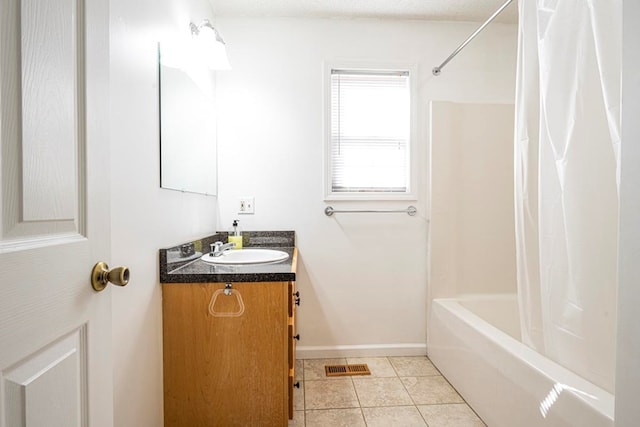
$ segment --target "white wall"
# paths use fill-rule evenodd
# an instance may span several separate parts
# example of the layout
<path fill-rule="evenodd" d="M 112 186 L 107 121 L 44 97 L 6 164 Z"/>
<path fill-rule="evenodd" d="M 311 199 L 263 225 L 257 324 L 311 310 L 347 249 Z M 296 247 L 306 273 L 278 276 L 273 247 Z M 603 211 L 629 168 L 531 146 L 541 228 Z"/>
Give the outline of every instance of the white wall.
<path fill-rule="evenodd" d="M 617 427 L 629 427 L 638 425 L 640 418 L 640 406 L 637 402 L 637 398 L 640 393 L 640 329 L 638 319 L 638 308 L 640 304 L 640 291 L 638 285 L 640 274 L 640 193 L 638 185 L 640 181 L 640 123 L 638 119 L 640 112 L 640 47 L 637 42 L 640 38 L 640 28 L 637 24 L 640 20 L 640 3 L 634 0 L 625 0 L 623 4 L 623 60 L 622 83 L 622 125 L 620 199 L 619 284 L 618 293 L 618 323 L 616 373 L 616 411 L 615 416 Z"/>
<path fill-rule="evenodd" d="M 298 286 L 303 297 L 298 319 L 301 339 L 298 349 L 302 357 L 344 353 L 338 346 L 347 346 L 350 354 L 426 353 L 426 331 L 428 203 L 428 101 L 433 100 L 500 103 L 513 102 L 515 82 L 516 25 L 492 24 L 435 78 L 430 70 L 447 57 L 478 25 L 466 23 L 435 23 L 411 21 L 218 17 L 218 26 L 227 44 L 233 70 L 218 74 L 219 227 L 226 230 L 237 217 L 245 230 L 292 229 L 296 231 L 299 254 Z M 322 61 L 347 60 L 410 62 L 418 65 L 418 141 L 416 154 L 419 167 L 418 200 L 410 202 L 418 208 L 419 216 L 370 214 L 337 214 L 329 219 L 323 213 L 323 122 Z M 255 196 L 255 215 L 236 215 L 238 196 Z M 331 203 L 334 207 L 405 208 L 409 203 Z"/>
<path fill-rule="evenodd" d="M 126 288 L 113 289 L 113 324 L 115 425 L 123 427 L 161 426 L 163 422 L 161 288 L 158 281 L 158 249 L 206 235 L 214 230 L 216 221 L 216 198 L 159 189 L 159 131 L 157 41 L 187 31 L 190 20 L 198 23 L 206 17 L 213 21 L 211 8 L 206 0 L 111 0 L 111 155 L 112 255 L 109 265 L 128 265 L 131 271 L 131 280 Z"/>
<path fill-rule="evenodd" d="M 472 293 L 517 293 L 516 273 L 514 208 L 514 180 L 513 151 L 514 104 L 473 104 L 467 103 L 433 102 L 431 114 L 431 188 L 430 291 L 431 298 L 449 297 Z"/>

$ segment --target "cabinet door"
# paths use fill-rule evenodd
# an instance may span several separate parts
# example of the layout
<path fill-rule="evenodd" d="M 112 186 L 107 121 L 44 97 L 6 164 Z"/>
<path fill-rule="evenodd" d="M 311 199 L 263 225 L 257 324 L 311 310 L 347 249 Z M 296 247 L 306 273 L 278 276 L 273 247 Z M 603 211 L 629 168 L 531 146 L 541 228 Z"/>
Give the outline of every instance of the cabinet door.
<path fill-rule="evenodd" d="M 214 307 L 209 307 L 216 291 L 224 289 L 225 284 L 163 284 L 164 379 L 165 395 L 165 426 L 286 426 L 288 416 L 288 287 L 286 282 L 232 283 L 233 295 L 218 294 Z M 235 313 L 239 312 L 238 295 L 242 298 L 244 310 L 241 316 L 217 317 L 210 313 Z"/>

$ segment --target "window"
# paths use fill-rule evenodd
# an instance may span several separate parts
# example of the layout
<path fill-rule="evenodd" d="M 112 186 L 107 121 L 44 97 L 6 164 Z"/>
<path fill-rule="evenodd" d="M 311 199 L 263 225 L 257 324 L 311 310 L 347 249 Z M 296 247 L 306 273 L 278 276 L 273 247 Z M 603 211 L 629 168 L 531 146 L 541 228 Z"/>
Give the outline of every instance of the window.
<path fill-rule="evenodd" d="M 327 199 L 384 199 L 411 198 L 411 94 L 410 73 L 408 69 L 350 69 L 329 67 L 327 71 L 328 77 L 328 99 L 327 178 Z"/>

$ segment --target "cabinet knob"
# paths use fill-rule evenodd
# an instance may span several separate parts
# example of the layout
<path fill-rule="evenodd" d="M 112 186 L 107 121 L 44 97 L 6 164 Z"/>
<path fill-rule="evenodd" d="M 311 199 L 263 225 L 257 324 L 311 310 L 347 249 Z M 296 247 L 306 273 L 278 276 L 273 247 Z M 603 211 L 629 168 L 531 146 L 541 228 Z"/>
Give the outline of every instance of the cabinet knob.
<path fill-rule="evenodd" d="M 298 297 L 300 296 L 300 292 L 299 291 L 295 291 L 297 292 L 293 293 L 293 296 Z"/>
<path fill-rule="evenodd" d="M 300 382 L 298 382 L 300 381 L 296 382 L 292 385 L 295 387 L 299 389 L 300 387 Z"/>
<path fill-rule="evenodd" d="M 299 297 L 295 299 L 295 305 L 299 306 L 300 304 L 300 299 Z"/>
<path fill-rule="evenodd" d="M 299 342 L 300 338 L 300 334 L 297 334 L 292 337 L 292 338 L 298 340 Z"/>

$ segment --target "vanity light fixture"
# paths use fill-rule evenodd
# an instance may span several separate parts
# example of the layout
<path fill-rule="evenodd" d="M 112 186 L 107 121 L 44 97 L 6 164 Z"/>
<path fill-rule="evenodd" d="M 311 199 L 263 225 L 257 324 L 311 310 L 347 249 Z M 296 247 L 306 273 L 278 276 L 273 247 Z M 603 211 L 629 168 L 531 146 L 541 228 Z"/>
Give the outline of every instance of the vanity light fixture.
<path fill-rule="evenodd" d="M 208 67 L 213 70 L 226 70 L 231 69 L 227 56 L 225 43 L 221 36 L 207 18 L 198 25 L 190 23 L 191 34 L 199 49 L 199 53 L 204 59 Z"/>

